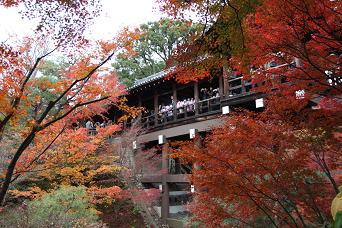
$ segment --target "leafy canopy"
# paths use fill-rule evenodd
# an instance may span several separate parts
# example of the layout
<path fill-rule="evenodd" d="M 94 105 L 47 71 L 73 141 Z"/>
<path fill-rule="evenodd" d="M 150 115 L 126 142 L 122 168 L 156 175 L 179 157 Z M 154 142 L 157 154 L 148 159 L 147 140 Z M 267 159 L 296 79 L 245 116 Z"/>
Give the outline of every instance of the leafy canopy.
<path fill-rule="evenodd" d="M 189 22 L 183 22 L 175 20 L 165 19 L 161 19 L 161 20 L 140 25 L 141 26 L 128 34 L 129 39 L 134 36 L 135 38 L 131 44 L 132 55 L 127 55 L 127 51 L 122 52 L 117 55 L 114 66 L 117 71 L 122 82 L 127 85 L 132 85 L 136 79 L 140 79 L 161 71 L 165 68 L 170 57 L 174 52 L 177 46 L 185 43 L 188 37 L 197 32 L 198 32 L 201 26 L 197 24 L 193 24 Z"/>

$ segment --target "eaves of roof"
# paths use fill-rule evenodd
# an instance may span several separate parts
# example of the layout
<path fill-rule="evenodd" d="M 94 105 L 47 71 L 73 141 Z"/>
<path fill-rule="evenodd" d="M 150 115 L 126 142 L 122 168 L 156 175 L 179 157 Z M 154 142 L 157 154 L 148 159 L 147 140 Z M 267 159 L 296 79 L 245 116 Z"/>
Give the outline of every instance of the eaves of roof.
<path fill-rule="evenodd" d="M 162 71 L 149 76 L 142 79 L 136 80 L 133 85 L 128 88 L 128 91 L 131 91 L 137 88 L 153 82 L 164 78 L 168 75 L 171 70 L 172 69 L 168 69 L 163 71 Z"/>

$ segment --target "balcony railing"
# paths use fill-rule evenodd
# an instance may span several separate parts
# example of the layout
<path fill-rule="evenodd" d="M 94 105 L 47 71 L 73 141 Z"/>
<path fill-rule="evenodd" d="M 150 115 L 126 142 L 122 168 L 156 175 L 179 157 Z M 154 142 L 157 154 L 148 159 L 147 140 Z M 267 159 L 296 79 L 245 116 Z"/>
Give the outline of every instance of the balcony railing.
<path fill-rule="evenodd" d="M 165 124 L 173 122 L 180 120 L 188 119 L 207 114 L 215 112 L 220 112 L 221 106 L 220 97 L 216 97 L 204 100 L 203 100 L 196 103 L 184 105 L 183 107 L 178 108 L 174 108 L 171 110 L 154 114 L 147 116 L 141 118 L 141 122 L 143 126 L 147 128 L 165 125 Z"/>
<path fill-rule="evenodd" d="M 196 102 L 196 103 L 187 104 L 182 107 L 177 108 L 174 104 L 172 109 L 167 111 L 156 113 L 149 115 L 140 117 L 139 121 L 141 122 L 142 126 L 148 129 L 150 128 L 161 127 L 173 123 L 190 119 L 194 119 L 200 117 L 212 115 L 216 114 L 221 113 L 222 106 L 226 105 L 228 101 L 239 97 L 243 97 L 247 95 L 251 94 L 250 91 L 253 86 L 251 82 L 246 81 L 242 80 L 242 77 L 238 77 L 229 80 L 229 88 L 227 96 L 223 97 L 214 97 Z M 132 122 L 133 121 L 129 121 L 125 123 L 126 128 L 127 127 L 131 126 Z"/>

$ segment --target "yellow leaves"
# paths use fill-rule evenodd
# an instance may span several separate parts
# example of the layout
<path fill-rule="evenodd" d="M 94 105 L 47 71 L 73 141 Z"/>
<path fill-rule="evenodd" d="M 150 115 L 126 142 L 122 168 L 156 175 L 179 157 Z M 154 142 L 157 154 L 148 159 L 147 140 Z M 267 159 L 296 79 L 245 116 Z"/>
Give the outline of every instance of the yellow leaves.
<path fill-rule="evenodd" d="M 118 46 L 122 49 L 122 52 L 120 53 L 121 57 L 128 58 L 135 55 L 136 53 L 136 51 L 134 49 L 134 42 L 139 39 L 140 39 L 141 35 L 142 35 L 138 28 L 132 29 L 134 30 L 130 30 L 127 28 L 123 28 L 119 33 L 117 37 Z"/>
<path fill-rule="evenodd" d="M 111 155 L 107 147 L 106 139 L 120 128 L 118 125 L 110 125 L 103 128 L 99 128 L 97 134 L 89 137 L 85 128 L 79 128 L 78 130 L 66 129 L 59 137 L 54 144 L 42 158 L 41 163 L 37 169 L 42 171 L 38 171 L 38 176 L 47 178 L 52 182 L 67 184 L 87 184 L 91 183 L 94 177 L 101 174 L 116 174 L 123 169 L 114 163 L 118 158 Z M 60 130 L 63 125 L 57 124 L 39 133 L 38 137 L 35 142 L 35 147 L 32 147 L 31 154 L 36 154 L 43 150 L 50 141 Z"/>
<path fill-rule="evenodd" d="M 91 70 L 95 68 L 96 65 L 92 64 L 90 58 L 85 58 L 81 60 L 73 66 L 68 69 L 65 73 L 65 74 L 68 78 L 75 79 L 81 79 L 88 75 Z"/>
<path fill-rule="evenodd" d="M 88 173 L 90 176 L 94 176 L 98 174 L 114 174 L 119 172 L 123 170 L 124 168 L 124 167 L 113 165 L 103 165 L 98 168 L 99 169 L 89 171 Z"/>
<path fill-rule="evenodd" d="M 305 129 L 297 130 L 295 133 L 295 135 L 298 139 L 303 140 L 317 141 L 318 142 L 324 138 L 325 136 L 326 138 L 326 131 L 321 128 L 316 128 L 318 129 L 314 129 L 308 130 L 310 129 Z"/>
<path fill-rule="evenodd" d="M 102 52 L 107 53 L 114 51 L 117 47 L 117 44 L 114 42 L 110 42 L 100 41 L 99 44 L 102 51 Z"/>
<path fill-rule="evenodd" d="M 92 187 L 88 189 L 88 193 L 93 196 L 93 203 L 102 204 L 112 204 L 116 198 L 118 198 L 120 192 L 121 194 L 122 190 L 120 187 L 116 186 L 111 186 L 113 187 L 104 188 Z"/>
<path fill-rule="evenodd" d="M 103 137 L 108 137 L 112 135 L 116 132 L 120 130 L 120 126 L 118 125 L 111 125 L 107 126 L 103 128 L 99 128 L 98 130 L 98 134 L 99 134 Z"/>
<path fill-rule="evenodd" d="M 84 169 L 85 168 L 81 166 L 77 166 L 75 167 L 66 167 L 61 169 L 59 173 L 61 176 L 62 180 L 62 184 L 67 185 L 65 184 L 70 184 L 74 183 L 83 184 L 90 179 L 89 178 L 83 174 Z"/>
<path fill-rule="evenodd" d="M 8 193 L 12 195 L 15 198 L 25 198 L 34 199 L 39 198 L 45 194 L 46 192 L 39 188 L 40 187 L 35 186 L 33 187 L 29 187 L 27 191 L 21 191 L 16 189 L 12 190 L 9 190 Z"/>
<path fill-rule="evenodd" d="M 144 109 L 143 107 L 139 107 L 129 106 L 126 104 L 127 100 L 127 98 L 125 97 L 123 97 L 118 100 L 117 105 L 118 108 L 125 113 L 119 120 L 118 122 L 122 122 L 127 120 L 130 118 L 135 118 L 139 116 L 139 115 Z"/>

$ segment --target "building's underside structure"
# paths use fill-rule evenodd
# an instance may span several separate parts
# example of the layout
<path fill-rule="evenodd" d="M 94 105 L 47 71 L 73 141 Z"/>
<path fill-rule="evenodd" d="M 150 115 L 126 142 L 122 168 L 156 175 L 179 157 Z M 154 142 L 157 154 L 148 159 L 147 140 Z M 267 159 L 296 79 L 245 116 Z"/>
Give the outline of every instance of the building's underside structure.
<path fill-rule="evenodd" d="M 179 84 L 174 79 L 167 76 L 165 72 L 162 72 L 137 81 L 130 89 L 127 97 L 130 105 L 144 107 L 145 111 L 138 120 L 144 128 L 144 133 L 138 136 L 133 146 L 137 153 L 139 152 L 154 153 L 157 158 L 157 170 L 142 170 L 143 175 L 141 181 L 146 188 L 159 188 L 162 193 L 160 202 L 154 207 L 161 218 L 163 223 L 167 223 L 172 227 L 177 227 L 176 222 L 187 215 L 185 205 L 191 197 L 191 193 L 196 187 L 192 186 L 188 178 L 192 168 L 191 164 L 181 164 L 177 158 L 170 158 L 167 153 L 171 141 L 188 140 L 194 137 L 194 134 L 205 135 L 212 127 L 219 126 L 222 122 L 221 116 L 233 112 L 237 108 L 246 108 L 252 110 L 262 110 L 264 94 L 251 92 L 253 85 L 249 82 L 243 81 L 242 77 L 234 72 L 227 74 L 220 73 L 202 81 Z M 125 127 L 130 127 L 131 123 L 129 121 L 125 123 Z"/>

